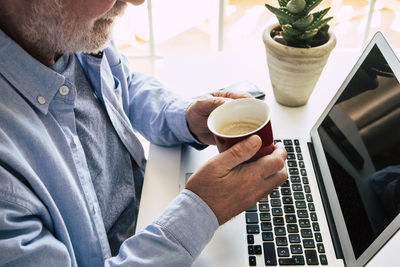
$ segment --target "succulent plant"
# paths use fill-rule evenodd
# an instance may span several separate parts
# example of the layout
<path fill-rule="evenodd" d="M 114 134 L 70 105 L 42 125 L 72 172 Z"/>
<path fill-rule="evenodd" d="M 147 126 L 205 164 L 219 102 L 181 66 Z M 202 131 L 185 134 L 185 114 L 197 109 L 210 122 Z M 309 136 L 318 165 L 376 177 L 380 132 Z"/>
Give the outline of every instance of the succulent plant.
<path fill-rule="evenodd" d="M 302 47 L 309 47 L 318 45 L 320 44 L 312 44 L 314 37 L 322 30 L 327 31 L 329 27 L 327 24 L 333 17 L 323 18 L 329 12 L 330 7 L 324 9 L 313 13 L 309 13 L 323 1 L 321 0 L 278 0 L 279 8 L 274 7 L 268 4 L 265 4 L 266 8 L 278 17 L 277 18 L 281 27 L 280 37 L 278 36 L 274 37 L 277 41 L 291 46 Z"/>

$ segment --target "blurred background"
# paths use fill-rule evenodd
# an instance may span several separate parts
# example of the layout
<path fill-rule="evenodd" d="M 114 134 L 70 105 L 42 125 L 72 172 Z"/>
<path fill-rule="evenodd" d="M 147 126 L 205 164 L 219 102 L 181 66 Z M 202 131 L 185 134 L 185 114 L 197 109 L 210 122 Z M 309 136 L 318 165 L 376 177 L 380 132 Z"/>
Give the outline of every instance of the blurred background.
<path fill-rule="evenodd" d="M 190 0 L 147 0 L 144 4 L 137 6 L 129 6 L 124 16 L 118 19 L 114 32 L 114 38 L 119 49 L 130 58 L 132 70 L 139 71 L 157 76 L 162 66 L 164 56 L 170 52 L 223 51 L 264 51 L 264 46 L 261 38 L 263 29 L 272 22 L 277 22 L 276 17 L 265 8 L 265 2 L 278 7 L 278 0 L 204 0 L 200 1 Z M 324 0 L 314 11 L 320 8 L 332 7 L 327 16 L 333 16 L 330 25 L 337 37 L 337 49 L 362 49 L 377 30 L 382 31 L 393 48 L 400 48 L 400 0 Z"/>
<path fill-rule="evenodd" d="M 262 32 L 266 26 L 277 21 L 276 17 L 266 9 L 265 3 L 278 6 L 277 0 L 168 0 L 147 0 L 144 4 L 137 6 L 129 5 L 123 17 L 119 18 L 114 28 L 114 39 L 120 51 L 129 58 L 132 71 L 138 71 L 155 76 L 159 78 L 163 69 L 164 59 L 167 55 L 179 52 L 187 53 L 224 51 L 233 52 L 265 52 L 262 36 Z M 362 49 L 368 42 L 376 31 L 381 31 L 394 49 L 400 49 L 400 0 L 324 0 L 314 11 L 331 6 L 330 10 L 327 16 L 334 16 L 329 24 L 337 36 L 337 44 L 335 49 Z M 148 156 L 149 144 L 144 138 L 138 135 L 144 146 L 146 156 Z"/>

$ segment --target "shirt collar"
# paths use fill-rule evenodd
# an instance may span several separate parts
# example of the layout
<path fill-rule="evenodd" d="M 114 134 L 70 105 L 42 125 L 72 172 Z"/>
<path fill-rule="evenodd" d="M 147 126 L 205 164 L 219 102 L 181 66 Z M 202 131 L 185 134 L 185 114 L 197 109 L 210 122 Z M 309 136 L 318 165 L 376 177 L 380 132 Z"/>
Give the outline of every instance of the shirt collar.
<path fill-rule="evenodd" d="M 42 113 L 47 114 L 50 103 L 56 94 L 58 90 L 65 82 L 65 77 L 64 77 L 41 63 L 35 59 L 9 37 L 4 32 L 0 30 L 0 74 L 34 106 L 39 109 Z"/>

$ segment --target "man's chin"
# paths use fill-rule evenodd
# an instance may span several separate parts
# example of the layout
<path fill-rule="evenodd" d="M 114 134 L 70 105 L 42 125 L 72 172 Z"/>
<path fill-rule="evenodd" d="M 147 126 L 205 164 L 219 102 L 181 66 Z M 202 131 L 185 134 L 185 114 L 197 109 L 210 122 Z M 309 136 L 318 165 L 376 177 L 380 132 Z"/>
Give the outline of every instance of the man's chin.
<path fill-rule="evenodd" d="M 111 34 L 110 32 L 104 33 L 106 32 L 102 32 L 97 34 L 93 33 L 91 34 L 93 35 L 86 38 L 81 38 L 84 40 L 76 40 L 72 43 L 66 45 L 63 50 L 65 50 L 61 52 L 65 53 L 67 52 L 70 53 L 97 53 L 104 50 L 109 44 L 111 39 Z"/>

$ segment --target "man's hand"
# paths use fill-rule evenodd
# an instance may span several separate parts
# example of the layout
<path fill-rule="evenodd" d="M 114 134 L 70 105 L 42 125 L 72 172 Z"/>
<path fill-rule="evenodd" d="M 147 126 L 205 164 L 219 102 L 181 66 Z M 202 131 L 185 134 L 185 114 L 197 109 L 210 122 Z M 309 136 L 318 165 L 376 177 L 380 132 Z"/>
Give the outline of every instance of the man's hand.
<path fill-rule="evenodd" d="M 261 139 L 256 135 L 254 135 L 236 144 L 229 149 L 210 160 L 191 176 L 186 185 L 186 189 L 190 190 L 202 198 L 209 206 L 213 211 L 217 218 L 220 225 L 224 223 L 253 205 L 264 196 L 270 193 L 270 191 L 285 182 L 287 178 L 287 172 L 285 167 L 286 151 L 281 143 L 277 144 L 273 153 L 252 162 L 246 162 L 257 152 L 261 145 Z"/>
<path fill-rule="evenodd" d="M 233 99 L 253 97 L 250 94 L 242 92 L 224 91 L 218 91 L 211 93 L 207 94 L 200 97 L 193 103 L 189 107 L 186 112 L 186 118 L 189 129 L 194 136 L 202 143 L 211 145 L 215 143 L 214 137 L 207 127 L 207 120 L 210 113 L 217 107 L 228 101 Z"/>

